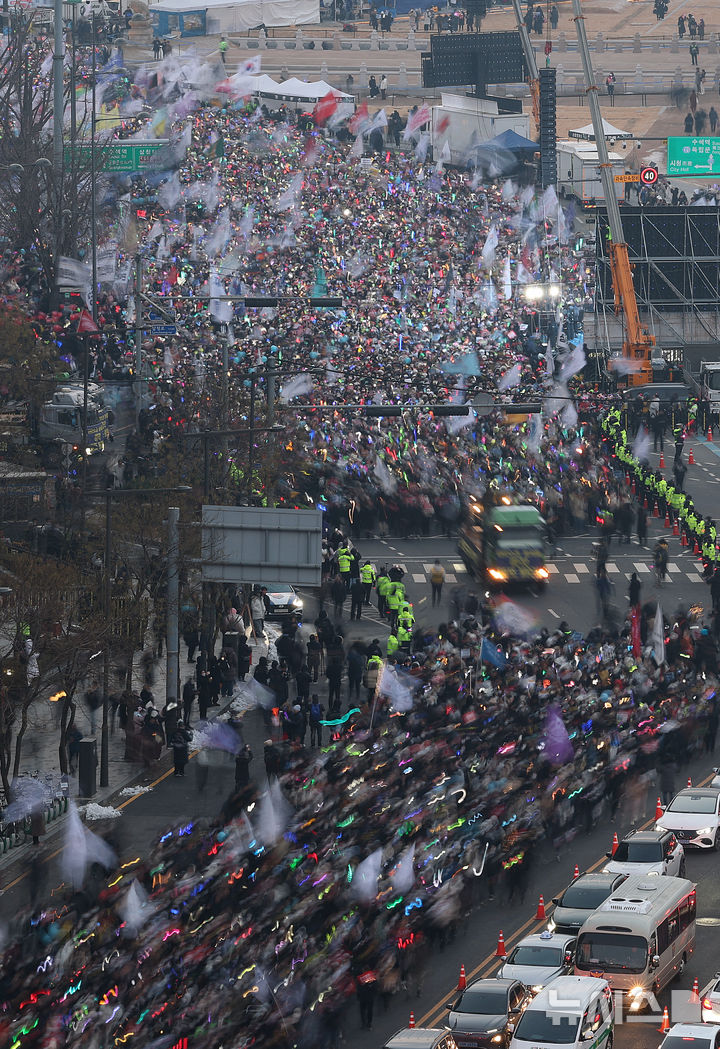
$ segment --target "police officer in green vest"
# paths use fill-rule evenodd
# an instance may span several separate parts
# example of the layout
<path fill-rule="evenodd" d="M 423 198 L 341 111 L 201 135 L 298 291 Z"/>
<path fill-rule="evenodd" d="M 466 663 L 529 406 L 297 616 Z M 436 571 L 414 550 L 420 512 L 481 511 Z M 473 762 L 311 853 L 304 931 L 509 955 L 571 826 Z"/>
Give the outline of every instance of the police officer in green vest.
<path fill-rule="evenodd" d="M 369 561 L 361 566 L 360 574 L 361 582 L 363 586 L 363 596 L 365 605 L 370 605 L 370 599 L 372 588 L 376 581 L 376 576 L 374 567 Z"/>
<path fill-rule="evenodd" d="M 345 542 L 337 550 L 336 556 L 339 574 L 348 591 L 349 591 L 351 576 L 352 552 Z"/>
<path fill-rule="evenodd" d="M 393 656 L 397 651 L 399 647 L 399 641 L 397 636 L 395 633 L 391 632 L 387 640 L 387 650 L 386 648 L 387 656 L 389 657 Z"/>
<path fill-rule="evenodd" d="M 387 594 L 392 584 L 387 572 L 386 566 L 382 566 L 378 574 L 377 579 L 378 609 L 380 615 L 385 616 L 387 609 Z"/>
<path fill-rule="evenodd" d="M 397 628 L 396 634 L 400 649 L 409 652 L 411 648 L 412 640 L 412 633 L 400 623 Z"/>
<path fill-rule="evenodd" d="M 391 625 L 391 629 L 395 630 L 397 626 L 398 615 L 401 602 L 404 597 L 404 587 L 402 583 L 394 582 L 390 586 L 386 594 L 387 610 Z"/>

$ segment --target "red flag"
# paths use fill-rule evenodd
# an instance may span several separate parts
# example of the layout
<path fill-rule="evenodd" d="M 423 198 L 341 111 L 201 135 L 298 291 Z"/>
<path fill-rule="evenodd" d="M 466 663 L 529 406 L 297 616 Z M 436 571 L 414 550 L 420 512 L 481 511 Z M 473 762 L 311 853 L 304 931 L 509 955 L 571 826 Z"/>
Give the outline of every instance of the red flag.
<path fill-rule="evenodd" d="M 324 126 L 336 110 L 338 106 L 338 97 L 331 91 L 317 102 L 313 110 L 313 118 L 317 126 Z"/>
<path fill-rule="evenodd" d="M 639 606 L 633 606 L 631 610 L 631 632 L 633 655 L 635 659 L 640 659 L 642 654 L 641 630 Z"/>
<path fill-rule="evenodd" d="M 448 128 L 450 121 L 449 117 L 445 116 L 438 123 L 435 129 L 436 133 L 441 134 Z"/>
<path fill-rule="evenodd" d="M 94 321 L 91 315 L 87 310 L 83 309 L 80 313 L 77 330 L 77 333 L 99 333 L 100 330 Z"/>
<path fill-rule="evenodd" d="M 348 127 L 352 134 L 357 135 L 361 129 L 364 123 L 368 120 L 369 114 L 368 106 L 366 101 L 363 101 L 360 106 L 356 108 L 355 112 L 349 122 Z"/>

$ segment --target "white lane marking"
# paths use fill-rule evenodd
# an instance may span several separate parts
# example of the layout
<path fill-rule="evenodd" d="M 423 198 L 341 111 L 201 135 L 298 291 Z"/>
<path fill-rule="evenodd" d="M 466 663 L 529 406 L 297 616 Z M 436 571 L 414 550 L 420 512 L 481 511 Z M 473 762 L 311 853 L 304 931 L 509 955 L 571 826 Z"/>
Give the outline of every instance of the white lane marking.
<path fill-rule="evenodd" d="M 413 573 L 412 578 L 415 583 L 422 583 L 426 582 L 426 578 L 424 574 L 420 573 Z"/>
<path fill-rule="evenodd" d="M 558 619 L 560 619 L 560 617 L 552 608 L 548 608 L 547 611 L 553 616 Z"/>
<path fill-rule="evenodd" d="M 572 573 L 566 573 L 565 576 L 565 580 L 569 583 L 579 583 L 579 578 L 576 574 Z"/>
<path fill-rule="evenodd" d="M 446 572 L 445 579 L 446 582 L 450 583 L 454 583 L 457 581 L 456 576 L 455 574 Z"/>

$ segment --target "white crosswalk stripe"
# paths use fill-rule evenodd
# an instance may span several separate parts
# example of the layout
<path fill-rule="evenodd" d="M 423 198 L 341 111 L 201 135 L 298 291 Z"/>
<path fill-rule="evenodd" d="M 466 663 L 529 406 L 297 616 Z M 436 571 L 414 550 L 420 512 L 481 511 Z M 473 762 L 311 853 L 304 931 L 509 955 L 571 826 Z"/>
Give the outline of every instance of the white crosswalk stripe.
<path fill-rule="evenodd" d="M 567 573 L 564 577 L 568 583 L 579 583 L 579 576 L 574 573 Z"/>
<path fill-rule="evenodd" d="M 412 578 L 415 583 L 426 583 L 426 578 L 425 574 L 421 573 L 413 573 Z"/>

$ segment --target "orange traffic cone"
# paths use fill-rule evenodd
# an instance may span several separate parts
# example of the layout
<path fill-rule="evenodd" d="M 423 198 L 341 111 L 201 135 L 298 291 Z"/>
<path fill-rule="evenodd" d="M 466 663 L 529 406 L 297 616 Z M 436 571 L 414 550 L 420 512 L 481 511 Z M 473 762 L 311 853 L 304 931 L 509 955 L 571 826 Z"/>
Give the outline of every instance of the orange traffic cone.
<path fill-rule="evenodd" d="M 655 518 L 659 518 L 660 514 L 659 513 L 659 508 L 657 502 L 655 502 L 654 506 L 653 515 Z"/>
<path fill-rule="evenodd" d="M 694 465 L 695 463 L 694 457 L 693 450 L 691 447 L 689 451 L 689 455 L 688 464 L 690 465 Z"/>
<path fill-rule="evenodd" d="M 506 957 L 507 954 L 502 930 L 500 930 L 498 940 L 496 952 L 496 957 Z"/>
<path fill-rule="evenodd" d="M 668 1011 L 668 1007 L 665 1007 L 663 1013 L 661 1027 L 658 1029 L 659 1033 L 667 1033 L 670 1029 L 670 1023 Z"/>
<path fill-rule="evenodd" d="M 619 845 L 619 841 L 618 837 L 617 832 L 614 832 L 611 848 L 611 856 L 614 856 L 617 849 Z"/>
<path fill-rule="evenodd" d="M 633 477 L 631 488 L 632 486 L 632 492 L 634 495 L 637 494 L 636 483 L 635 479 Z"/>
<path fill-rule="evenodd" d="M 457 987 L 458 991 L 462 991 L 466 989 L 467 984 L 466 979 L 466 974 L 464 964 L 462 964 L 460 968 L 460 972 Z"/>
<path fill-rule="evenodd" d="M 631 483 L 631 480 L 629 472 L 626 472 L 626 476 L 625 481 L 626 486 L 629 487 Z"/>
<path fill-rule="evenodd" d="M 677 520 L 676 519 L 673 523 L 673 529 L 672 533 L 673 537 L 679 537 L 680 531 L 679 533 L 679 528 Z"/>
<path fill-rule="evenodd" d="M 576 863 L 574 870 L 573 877 L 574 879 L 578 878 L 580 874 L 579 867 Z"/>
<path fill-rule="evenodd" d="M 669 528 L 671 525 L 669 514 L 670 513 L 666 510 L 664 525 L 665 528 Z"/>
<path fill-rule="evenodd" d="M 546 920 L 546 915 L 543 895 L 541 894 L 539 898 L 539 901 L 535 917 L 536 920 Z"/>
<path fill-rule="evenodd" d="M 665 469 L 664 451 L 661 451 L 660 456 L 659 468 L 661 469 Z"/>
<path fill-rule="evenodd" d="M 657 798 L 655 817 L 655 820 L 659 820 L 662 816 L 664 811 L 662 806 L 662 802 L 660 797 Z"/>
<path fill-rule="evenodd" d="M 695 1003 L 699 1002 L 699 979 L 696 977 L 693 982 L 690 999 L 691 1003 Z"/>
<path fill-rule="evenodd" d="M 697 540 L 695 538 L 693 550 L 693 555 L 697 557 L 700 553 L 700 549 Z"/>
<path fill-rule="evenodd" d="M 650 509 L 649 508 L 648 499 L 645 495 L 643 507 L 646 510 Z"/>
<path fill-rule="evenodd" d="M 691 777 L 688 777 L 687 786 L 688 788 L 692 788 L 692 782 Z"/>
<path fill-rule="evenodd" d="M 707 434 L 707 440 L 710 444 L 712 441 L 712 431 L 711 427 L 708 427 Z"/>
<path fill-rule="evenodd" d="M 415 1023 L 414 1012 L 412 1011 L 411 1010 L 408 1025 L 409 1028 L 415 1028 Z"/>
<path fill-rule="evenodd" d="M 688 542 L 687 535 L 685 531 L 683 531 L 681 537 L 681 545 L 682 547 L 686 547 L 688 546 Z"/>

